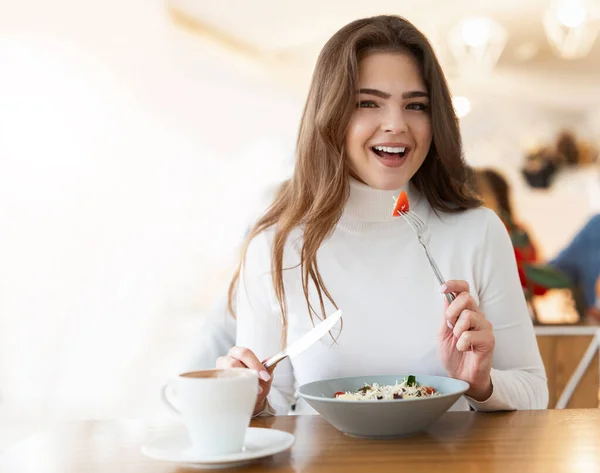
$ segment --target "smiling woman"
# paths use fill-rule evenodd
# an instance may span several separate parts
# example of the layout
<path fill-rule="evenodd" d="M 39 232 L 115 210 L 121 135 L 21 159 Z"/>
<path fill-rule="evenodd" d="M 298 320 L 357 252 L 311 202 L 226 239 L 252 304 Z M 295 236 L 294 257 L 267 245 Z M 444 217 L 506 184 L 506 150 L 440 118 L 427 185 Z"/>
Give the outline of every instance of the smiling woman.
<path fill-rule="evenodd" d="M 346 138 L 346 145 L 352 174 L 367 185 L 380 189 L 393 190 L 405 184 L 420 168 L 429 151 L 432 138 L 432 131 L 429 110 L 429 95 L 423 80 L 418 62 L 410 54 L 393 52 L 373 52 L 359 62 L 359 90 L 357 108 L 350 121 Z M 382 75 L 383 69 L 390 72 Z"/>
<path fill-rule="evenodd" d="M 482 208 L 467 184 L 458 123 L 443 72 L 427 39 L 408 21 L 395 15 L 358 19 L 339 30 L 324 46 L 316 65 L 300 128 L 294 173 L 249 235 L 237 275 L 231 283 L 231 302 L 238 319 L 237 346 L 216 362 L 219 367 L 246 367 L 260 371 L 262 382 L 254 413 L 287 412 L 294 399 L 295 386 L 326 379 L 392 373 L 408 373 L 449 376 L 469 383 L 465 398 L 459 401 L 456 408 L 487 410 L 546 408 L 548 393 L 544 369 L 519 281 L 510 240 L 502 223 L 493 212 Z M 301 356 L 281 363 L 268 373 L 260 361 L 278 352 L 283 341 L 293 342 L 337 308 L 344 310 L 344 329 L 334 326 L 335 344 L 317 343 Z M 430 231 L 429 247 L 442 273 L 453 277 L 439 287 L 409 225 L 392 216 L 393 197 L 403 194 Z M 296 411 L 311 411 L 302 398 Z M 448 306 L 442 293 L 457 296 Z"/>

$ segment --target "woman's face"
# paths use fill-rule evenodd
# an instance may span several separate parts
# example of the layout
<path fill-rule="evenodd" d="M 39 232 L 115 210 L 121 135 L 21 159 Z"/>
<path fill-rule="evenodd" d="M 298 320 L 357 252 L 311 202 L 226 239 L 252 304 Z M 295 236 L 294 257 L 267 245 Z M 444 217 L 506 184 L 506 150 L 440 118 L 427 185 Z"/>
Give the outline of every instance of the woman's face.
<path fill-rule="evenodd" d="M 418 63 L 410 54 L 381 52 L 369 55 L 359 62 L 359 88 L 356 99 L 357 105 L 350 121 L 346 137 L 346 149 L 351 170 L 355 177 L 374 188 L 386 190 L 394 190 L 406 185 L 423 163 L 429 151 L 432 139 L 428 92 L 421 75 Z"/>

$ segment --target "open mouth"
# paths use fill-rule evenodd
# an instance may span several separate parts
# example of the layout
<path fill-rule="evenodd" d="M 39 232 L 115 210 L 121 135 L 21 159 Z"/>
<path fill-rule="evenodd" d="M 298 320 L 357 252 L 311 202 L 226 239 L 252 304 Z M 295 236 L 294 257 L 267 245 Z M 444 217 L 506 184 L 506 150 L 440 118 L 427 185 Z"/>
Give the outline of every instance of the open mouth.
<path fill-rule="evenodd" d="M 389 159 L 400 159 L 404 157 L 408 153 L 409 149 L 405 147 L 397 147 L 379 146 L 375 146 L 371 148 L 373 152 L 382 158 Z"/>

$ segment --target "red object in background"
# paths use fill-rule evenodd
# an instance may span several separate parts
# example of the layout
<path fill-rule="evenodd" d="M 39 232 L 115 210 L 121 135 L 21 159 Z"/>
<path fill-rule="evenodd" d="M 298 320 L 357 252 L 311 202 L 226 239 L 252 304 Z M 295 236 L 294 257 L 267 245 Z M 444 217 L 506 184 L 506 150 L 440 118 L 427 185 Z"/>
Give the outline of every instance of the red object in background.
<path fill-rule="evenodd" d="M 400 216 L 400 214 L 404 212 L 408 212 L 410 208 L 409 201 L 407 195 L 404 190 L 402 191 L 397 199 L 393 212 L 393 216 L 396 217 Z"/>
<path fill-rule="evenodd" d="M 528 284 L 524 265 L 528 263 L 533 263 L 537 262 L 537 253 L 534 247 L 526 233 L 523 229 L 513 224 L 512 228 L 508 226 L 506 227 L 513 238 L 513 243 L 520 281 L 523 288 L 530 289 L 533 293 L 533 295 L 544 295 L 547 291 L 547 289 L 534 283 Z M 518 232 L 521 241 L 525 236 L 526 243 L 522 244 L 515 244 L 516 238 L 513 237 L 513 232 Z"/>

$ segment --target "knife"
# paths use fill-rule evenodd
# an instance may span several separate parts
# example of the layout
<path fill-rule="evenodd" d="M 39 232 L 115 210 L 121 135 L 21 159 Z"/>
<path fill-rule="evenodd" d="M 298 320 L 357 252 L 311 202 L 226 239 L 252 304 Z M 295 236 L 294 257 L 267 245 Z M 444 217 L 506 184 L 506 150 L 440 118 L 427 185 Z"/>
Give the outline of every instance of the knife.
<path fill-rule="evenodd" d="M 328 333 L 341 317 L 342 315 L 342 310 L 337 310 L 335 313 L 328 317 L 296 341 L 274 356 L 265 361 L 263 364 L 266 369 L 270 369 L 287 357 L 294 358 L 303 352 Z"/>

